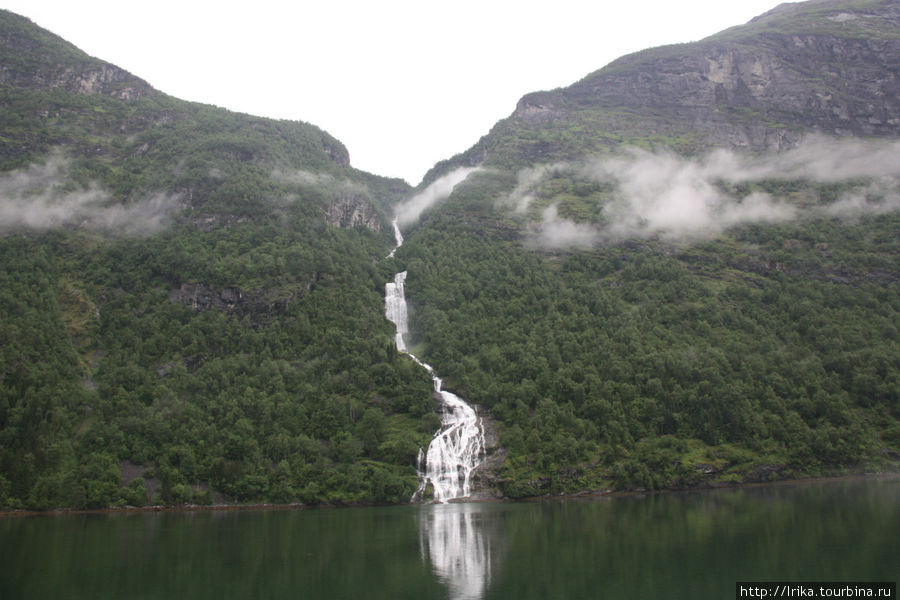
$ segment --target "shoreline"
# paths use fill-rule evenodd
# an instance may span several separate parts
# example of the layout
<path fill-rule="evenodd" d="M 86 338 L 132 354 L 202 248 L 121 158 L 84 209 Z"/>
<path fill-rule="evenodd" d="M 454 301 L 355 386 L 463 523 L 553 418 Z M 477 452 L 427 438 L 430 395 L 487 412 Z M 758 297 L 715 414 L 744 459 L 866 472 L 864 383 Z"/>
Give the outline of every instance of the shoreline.
<path fill-rule="evenodd" d="M 776 487 L 822 483 L 834 483 L 842 481 L 872 480 L 885 479 L 900 479 L 900 471 L 895 472 L 863 473 L 855 473 L 840 475 L 804 477 L 760 482 L 724 483 L 709 484 L 692 487 L 676 488 L 666 488 L 655 490 L 636 489 L 632 490 L 585 491 L 575 493 L 524 498 L 520 501 L 547 500 L 557 498 L 564 499 L 620 497 L 624 497 L 704 492 L 720 490 L 734 490 Z"/>
<path fill-rule="evenodd" d="M 380 504 L 368 503 L 307 505 L 300 503 L 279 504 L 257 503 L 246 504 L 177 505 L 173 506 L 156 505 L 139 507 L 131 506 L 84 509 L 61 508 L 44 510 L 0 510 L 0 519 L 49 516 L 92 515 L 127 515 L 149 513 L 235 512 L 250 511 L 273 511 L 388 507 L 435 503 Z M 768 482 L 753 482 L 651 490 L 599 490 L 553 495 L 545 495 L 514 499 L 501 497 L 451 500 L 453 504 L 469 503 L 524 502 L 536 502 L 553 500 L 614 498 L 734 489 L 748 489 L 846 481 L 888 479 L 900 479 L 900 472 L 884 472 L 880 473 L 864 473 L 777 480 Z"/>

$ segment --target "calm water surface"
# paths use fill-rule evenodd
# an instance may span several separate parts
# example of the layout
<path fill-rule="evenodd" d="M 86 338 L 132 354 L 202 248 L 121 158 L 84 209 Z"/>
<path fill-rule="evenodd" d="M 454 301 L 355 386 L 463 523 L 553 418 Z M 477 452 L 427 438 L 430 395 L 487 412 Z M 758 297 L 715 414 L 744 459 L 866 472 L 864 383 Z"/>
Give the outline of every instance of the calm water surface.
<path fill-rule="evenodd" d="M 897 581 L 900 567 L 900 478 L 889 478 L 585 500 L 415 506 L 386 508 L 50 516 L 0 519 L 0 598 L 106 599 L 113 598 L 177 599 L 181 598 L 446 599 L 733 598 L 735 580 Z"/>

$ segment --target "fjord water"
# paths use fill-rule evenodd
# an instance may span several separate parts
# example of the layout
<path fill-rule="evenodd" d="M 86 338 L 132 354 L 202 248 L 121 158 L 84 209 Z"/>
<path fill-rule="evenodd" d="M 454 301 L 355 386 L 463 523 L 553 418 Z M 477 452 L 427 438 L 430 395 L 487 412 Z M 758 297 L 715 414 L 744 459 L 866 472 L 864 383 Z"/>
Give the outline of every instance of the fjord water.
<path fill-rule="evenodd" d="M 145 599 L 241 598 L 290 599 L 438 599 L 733 598 L 735 581 L 896 581 L 900 569 L 900 477 L 640 496 L 513 503 L 456 503 L 367 508 L 249 511 L 172 512 L 0 518 L 0 544 L 5 562 L 0 577 L 0 598 Z"/>

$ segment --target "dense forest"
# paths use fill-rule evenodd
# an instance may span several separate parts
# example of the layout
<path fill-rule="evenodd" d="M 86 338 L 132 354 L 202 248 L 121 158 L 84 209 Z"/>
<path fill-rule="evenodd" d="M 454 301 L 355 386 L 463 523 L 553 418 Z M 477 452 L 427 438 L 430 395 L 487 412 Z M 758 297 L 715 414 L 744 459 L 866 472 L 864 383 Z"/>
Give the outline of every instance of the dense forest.
<path fill-rule="evenodd" d="M 486 175 L 480 183 L 466 183 L 411 234 L 399 254 L 409 270 L 407 286 L 420 356 L 440 366 L 447 386 L 487 409 L 499 421 L 508 458 L 500 474 L 504 493 L 510 497 L 591 489 L 683 487 L 711 482 L 737 482 L 886 468 L 896 465 L 900 428 L 898 417 L 898 309 L 900 302 L 896 264 L 900 218 L 895 211 L 856 219 L 816 218 L 781 225 L 739 225 L 708 241 L 671 243 L 654 237 L 579 249 L 551 250 L 532 248 L 513 214 L 494 208 L 498 177 Z M 842 186 L 800 185 L 823 203 Z M 796 182 L 765 181 L 762 185 L 785 194 L 798 189 Z M 570 179 L 567 201 L 576 204 L 578 181 Z M 597 190 L 582 186 L 582 209 Z"/>
<path fill-rule="evenodd" d="M 651 489 L 897 469 L 900 458 L 900 296 L 900 172 L 897 165 L 900 16 L 896 2 L 822 0 L 784 4 L 747 22 L 696 42 L 649 49 L 619 58 L 568 87 L 529 94 L 470 149 L 435 166 L 425 179 L 433 183 L 461 168 L 480 168 L 413 226 L 398 257 L 405 263 L 416 355 L 439 367 L 449 388 L 487 409 L 497 421 L 506 458 L 494 481 L 507 497 L 602 489 Z"/>
<path fill-rule="evenodd" d="M 203 233 L 188 225 L 146 238 L 101 239 L 89 234 L 56 233 L 9 235 L 1 239 L 4 268 L 0 288 L 2 386 L 0 390 L 2 501 L 6 508 L 99 507 L 119 504 L 241 502 L 400 502 L 408 500 L 416 486 L 415 456 L 435 427 L 428 379 L 393 348 L 391 325 L 383 318 L 383 273 L 369 257 L 384 250 L 376 235 L 333 228 L 317 232 L 279 221 L 250 223 Z M 241 299 L 229 306 L 197 305 L 179 295 L 184 281 L 227 282 Z"/>
<path fill-rule="evenodd" d="M 479 406 L 501 447 L 481 481 L 508 499 L 587 490 L 676 488 L 895 469 L 900 465 L 900 190 L 894 85 L 900 47 L 894 2 L 830 0 L 788 5 L 700 43 L 667 47 L 625 57 L 566 89 L 529 95 L 471 149 L 436 165 L 419 188 L 352 168 L 344 145 L 314 125 L 260 118 L 172 98 L 9 12 L 0 15 L 0 509 L 102 508 L 112 506 L 259 503 L 347 504 L 408 502 L 417 486 L 416 457 L 440 425 L 429 375 L 393 345 L 393 327 L 384 316 L 384 284 L 405 268 L 413 353 L 436 367 L 446 387 Z M 406 242 L 393 257 L 390 217 L 424 198 L 441 200 L 403 222 Z M 470 174 L 445 198 L 427 189 L 460 166 Z"/>
<path fill-rule="evenodd" d="M 410 188 L 405 183 L 354 170 L 343 144 L 313 125 L 253 117 L 168 97 L 127 73 L 87 55 L 25 19 L 4 11 L 0 16 L 3 74 L 0 84 L 0 353 L 0 507 L 8 509 L 228 502 L 331 503 L 406 502 L 416 488 L 415 456 L 436 428 L 428 377 L 395 352 L 391 325 L 384 318 L 383 284 L 389 276 L 382 262 L 394 240 L 386 218 L 388 207 Z"/>

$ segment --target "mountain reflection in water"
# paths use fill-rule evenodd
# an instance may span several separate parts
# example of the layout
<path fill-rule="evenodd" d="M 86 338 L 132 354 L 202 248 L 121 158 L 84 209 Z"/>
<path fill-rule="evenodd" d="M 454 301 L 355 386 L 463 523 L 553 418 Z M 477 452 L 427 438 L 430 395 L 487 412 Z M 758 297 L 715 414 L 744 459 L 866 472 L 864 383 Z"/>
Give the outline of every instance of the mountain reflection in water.
<path fill-rule="evenodd" d="M 180 599 L 201 600 L 240 598 L 342 600 L 548 600 L 655 598 L 683 600 L 732 597 L 736 581 L 895 581 L 900 550 L 900 475 L 882 477 L 676 493 L 512 503 L 457 503 L 340 509 L 126 512 L 102 514 L 57 514 L 0 517 L 0 544 L 5 560 L 0 576 L 0 598 Z"/>

